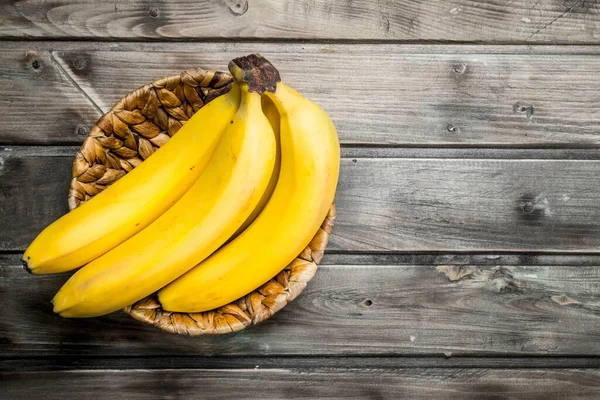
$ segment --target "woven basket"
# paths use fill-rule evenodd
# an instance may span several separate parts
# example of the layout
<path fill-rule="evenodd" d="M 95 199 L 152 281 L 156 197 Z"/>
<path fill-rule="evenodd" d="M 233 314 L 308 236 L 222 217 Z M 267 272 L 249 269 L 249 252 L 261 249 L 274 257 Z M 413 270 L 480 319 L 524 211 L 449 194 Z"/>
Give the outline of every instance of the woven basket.
<path fill-rule="evenodd" d="M 157 80 L 130 93 L 118 102 L 96 122 L 74 159 L 72 170 L 72 178 L 68 202 L 69 208 L 73 209 L 100 192 L 137 166 L 158 148 L 168 141 L 195 112 L 207 103 L 230 90 L 232 78 L 228 73 L 198 69 L 193 69 Z M 335 216 L 335 207 L 333 204 L 322 225 L 310 243 L 297 258 L 271 280 L 256 290 L 233 302 L 217 309 L 199 313 L 175 313 L 163 311 L 154 294 L 123 309 L 134 318 L 168 332 L 193 336 L 208 334 L 225 334 L 239 331 L 269 318 L 299 295 L 316 272 L 331 233 Z"/>

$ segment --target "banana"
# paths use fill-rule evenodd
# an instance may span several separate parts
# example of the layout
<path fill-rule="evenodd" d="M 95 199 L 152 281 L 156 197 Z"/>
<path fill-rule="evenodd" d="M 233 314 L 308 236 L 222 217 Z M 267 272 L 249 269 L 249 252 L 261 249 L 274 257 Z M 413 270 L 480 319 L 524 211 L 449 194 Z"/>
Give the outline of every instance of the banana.
<path fill-rule="evenodd" d="M 328 116 L 319 106 L 304 98 L 292 89 L 279 82 L 274 93 L 264 92 L 275 104 L 281 117 L 280 126 L 281 166 L 279 178 L 273 194 L 260 214 L 252 224 L 235 239 L 185 274 L 158 292 L 158 299 L 165 310 L 176 312 L 199 312 L 214 309 L 237 299 L 262 285 L 288 265 L 308 244 L 323 221 L 333 201 L 339 173 L 340 155 L 339 143 L 334 125 Z"/>
<path fill-rule="evenodd" d="M 207 167 L 197 181 L 181 199 L 149 226 L 128 240 L 76 272 L 59 291 L 53 299 L 54 311 L 65 317 L 93 317 L 116 311 L 156 291 L 184 273 L 215 251 L 240 227 L 257 205 L 266 189 L 274 167 L 276 148 L 274 134 L 269 122 L 261 109 L 261 95 L 255 92 L 249 92 L 248 84 L 241 84 L 241 105 L 228 125 Z"/>
<path fill-rule="evenodd" d="M 268 97 L 264 96 L 262 98 L 262 108 L 265 115 L 271 124 L 275 135 L 276 145 L 276 156 L 274 169 L 266 189 L 258 204 L 247 219 L 228 241 L 230 241 L 234 239 L 250 225 L 258 216 L 262 211 L 272 195 L 278 180 L 280 169 L 281 160 L 280 153 L 279 135 L 280 123 L 280 117 L 276 107 Z"/>
<path fill-rule="evenodd" d="M 43 230 L 28 247 L 22 258 L 25 269 L 34 274 L 58 273 L 75 269 L 95 259 L 123 242 L 150 224 L 183 196 L 204 170 L 214 152 L 218 142 L 240 104 L 240 90 L 234 85 L 228 94 L 220 96 L 202 108 L 163 146 L 137 167 L 105 190 L 76 209 L 63 216 Z"/>

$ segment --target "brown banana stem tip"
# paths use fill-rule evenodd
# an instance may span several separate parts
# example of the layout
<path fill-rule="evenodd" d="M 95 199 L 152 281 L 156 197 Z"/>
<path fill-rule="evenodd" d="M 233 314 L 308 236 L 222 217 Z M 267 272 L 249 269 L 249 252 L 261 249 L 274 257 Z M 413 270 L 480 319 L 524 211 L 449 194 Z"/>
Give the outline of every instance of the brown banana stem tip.
<path fill-rule="evenodd" d="M 281 81 L 279 71 L 266 59 L 259 54 L 251 54 L 249 55 L 233 59 L 229 64 L 229 69 L 235 80 L 248 83 L 250 92 L 256 92 L 261 95 L 266 91 L 275 93 L 277 83 Z"/>

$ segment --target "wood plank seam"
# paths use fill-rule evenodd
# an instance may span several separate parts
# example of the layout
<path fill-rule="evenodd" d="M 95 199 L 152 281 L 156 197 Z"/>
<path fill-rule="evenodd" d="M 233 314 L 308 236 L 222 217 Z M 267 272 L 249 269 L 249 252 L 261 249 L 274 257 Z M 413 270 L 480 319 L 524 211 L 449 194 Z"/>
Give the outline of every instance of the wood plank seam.
<path fill-rule="evenodd" d="M 48 357 L 30 356 L 0 358 L 0 372 L 21 371 L 63 371 L 75 369 L 98 370 L 114 369 L 127 370 L 142 368 L 143 369 L 227 369 L 242 368 L 277 369 L 281 368 L 301 371 L 310 370 L 354 369 L 358 368 L 388 370 L 394 370 L 400 368 L 446 368 L 450 369 L 475 368 L 501 369 L 506 368 L 539 368 L 552 369 L 575 368 L 600 368 L 600 357 L 588 356 L 546 356 L 532 355 L 527 357 L 521 356 L 497 356 L 463 357 L 459 356 L 447 357 L 442 355 L 432 356 L 426 355 L 404 356 L 393 355 L 385 356 L 332 356 L 326 357 L 308 354 L 300 356 L 295 355 L 281 356 L 243 356 L 231 357 L 223 356 L 207 357 L 199 355 L 163 356 L 59 356 Z"/>
<path fill-rule="evenodd" d="M 448 148 L 444 147 L 408 147 L 346 144 L 341 146 L 341 158 L 346 159 L 385 159 L 402 160 L 425 159 L 497 160 L 518 160 L 561 161 L 584 161 L 591 162 L 600 160 L 600 149 L 580 148 L 540 149 L 499 148 L 457 147 Z M 0 147 L 0 155 L 7 157 L 13 156 L 22 157 L 74 157 L 80 146 L 66 145 L 23 145 L 5 144 Z"/>
<path fill-rule="evenodd" d="M 329 52 L 346 53 L 367 48 L 374 54 L 385 54 L 391 51 L 414 55 L 428 55 L 437 54 L 456 55 L 460 56 L 481 54 L 500 55 L 557 55 L 596 56 L 600 54 L 600 44 L 580 44 L 528 43 L 516 44 L 462 43 L 458 42 L 442 43 L 427 41 L 423 43 L 397 43 L 388 41 L 372 43 L 358 43 L 354 40 L 342 43 L 329 40 L 301 41 L 301 46 L 291 45 L 286 42 L 273 42 L 262 39 L 254 39 L 242 41 L 233 41 L 222 38 L 199 42 L 193 41 L 176 41 L 168 42 L 152 40 L 143 41 L 111 40 L 56 40 L 52 39 L 30 40 L 6 39 L 0 38 L 0 50 L 5 51 L 25 50 L 38 51 L 48 50 L 57 52 L 66 51 L 117 51 L 160 52 L 168 51 L 176 53 L 187 53 L 210 49 L 214 45 L 224 52 L 238 51 L 241 55 L 257 49 L 264 52 L 265 47 L 270 48 L 272 52 L 283 53 L 295 52 L 304 53 L 319 51 L 323 53 Z"/>

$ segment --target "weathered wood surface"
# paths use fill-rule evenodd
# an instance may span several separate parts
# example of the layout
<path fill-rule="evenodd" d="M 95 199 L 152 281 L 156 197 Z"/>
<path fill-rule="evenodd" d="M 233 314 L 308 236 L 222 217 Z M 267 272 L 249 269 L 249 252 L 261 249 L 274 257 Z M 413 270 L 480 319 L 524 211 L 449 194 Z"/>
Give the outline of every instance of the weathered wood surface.
<path fill-rule="evenodd" d="M 89 129 L 101 114 L 61 69 L 48 51 L 18 51 L 0 51 L 0 143 L 34 143 L 39 144 L 81 142 Z"/>
<path fill-rule="evenodd" d="M 600 211 L 600 193 L 596 184 L 600 169 L 600 160 L 492 159 L 418 158 L 357 158 L 342 158 L 341 177 L 337 193 L 338 217 L 328 250 L 345 252 L 484 251 L 598 252 L 600 248 L 600 225 L 596 222 Z M 8 148 L 0 151 L 2 166 L 0 170 L 0 222 L 0 250 L 20 251 L 24 249 L 40 230 L 67 211 L 66 198 L 74 149 L 66 151 L 60 148 Z"/>
<path fill-rule="evenodd" d="M 378 355 L 307 356 L 262 355 L 234 357 L 236 356 L 206 356 L 194 354 L 194 355 L 103 357 L 80 355 L 31 356 L 0 359 L 0 374 L 4 372 L 19 371 L 23 372 L 44 371 L 95 370 L 170 369 L 254 369 L 257 365 L 261 368 L 274 369 L 386 369 L 413 368 L 496 368 L 553 368 L 572 369 L 593 368 L 600 369 L 600 357 L 588 356 L 523 356 L 509 355 L 448 357 L 441 354 L 396 356 Z"/>
<path fill-rule="evenodd" d="M 474 2 L 463 0 L 448 2 L 424 0 L 370 0 L 359 2 L 336 0 L 264 0 L 182 1 L 168 0 L 153 2 L 126 1 L 112 2 L 96 2 L 68 0 L 47 2 L 42 0 L 26 1 L 3 2 L 0 11 L 0 36 L 11 38 L 49 38 L 156 39 L 174 39 L 247 38 L 300 39 L 428 41 L 555 43 L 598 43 L 600 39 L 600 5 L 595 1 L 526 1 L 490 0 Z"/>
<path fill-rule="evenodd" d="M 20 156 L 12 147 L 0 149 L 0 250 L 21 250 L 45 227 L 62 215 L 68 212 L 67 201 L 68 190 L 71 177 L 71 165 L 73 156 L 44 157 L 27 155 Z M 27 233 L 32 230 L 31 234 Z"/>
<path fill-rule="evenodd" d="M 71 50 L 56 50 L 51 53 L 58 63 L 53 63 L 46 51 L 7 51 L 8 58 L 3 57 L 5 85 L 0 88 L 0 114 L 7 116 L 9 123 L 0 126 L 0 144 L 73 144 L 81 142 L 86 131 L 99 115 L 99 110 L 106 111 L 129 91 L 160 77 L 196 67 L 224 69 L 230 58 L 251 52 L 260 52 L 275 63 L 288 83 L 324 107 L 335 121 L 343 144 L 410 146 L 567 147 L 600 147 L 600 88 L 598 55 L 564 54 L 555 49 L 556 54 L 498 54 L 491 48 L 487 54 L 474 48 L 472 53 L 446 54 L 442 47 L 439 53 L 415 54 L 411 46 L 367 45 L 346 46 L 334 45 L 255 44 L 226 45 L 215 43 L 181 46 L 179 51 L 169 50 L 170 44 L 139 51 L 88 50 L 86 43 L 67 46 Z M 41 67 L 36 70 L 32 66 L 36 61 Z M 45 106 L 35 109 L 36 101 Z"/>
<path fill-rule="evenodd" d="M 295 0 L 141 1 L 18 0 L 0 3 L 0 300 L 4 308 L 0 324 L 0 398 L 163 398 L 167 397 L 240 398 L 597 398 L 600 390 L 600 241 L 598 176 L 600 172 L 600 7 L 599 1 L 525 1 Z M 67 211 L 66 198 L 72 158 L 78 146 L 95 120 L 125 93 L 162 76 L 197 67 L 225 69 L 229 58 L 258 51 L 278 65 L 285 80 L 325 108 L 336 122 L 343 146 L 342 175 L 337 199 L 339 216 L 323 267 L 301 297 L 261 326 L 227 337 L 186 338 L 165 334 L 119 313 L 87 320 L 65 320 L 53 315 L 49 301 L 68 275 L 31 277 L 19 267 L 19 254 L 41 229 Z M 18 147 L 14 145 L 58 145 L 62 147 Z"/>
<path fill-rule="evenodd" d="M 3 392 L 7 398 L 30 399 L 52 399 L 79 398 L 93 392 L 93 399 L 137 399 L 196 398 L 200 392 L 202 399 L 303 399 L 324 398 L 347 399 L 435 399 L 596 399 L 600 386 L 600 371 L 593 369 L 417 369 L 381 370 L 377 369 L 319 369 L 313 370 L 259 369 L 240 370 L 212 370 L 190 369 L 183 370 L 77 371 L 39 373 L 17 372 L 3 374 Z"/>
<path fill-rule="evenodd" d="M 449 251 L 582 251 L 597 252 L 599 227 L 596 220 L 599 193 L 594 186 L 596 171 L 600 164 L 596 161 L 547 160 L 379 159 L 343 159 L 342 174 L 337 193 L 338 217 L 330 248 L 335 250 L 356 251 L 418 251 L 422 250 Z"/>
<path fill-rule="evenodd" d="M 69 275 L 30 276 L 22 270 L 16 255 L 1 260 L 0 290 L 3 300 L 3 317 L 0 321 L 0 355 L 4 357 L 79 356 L 280 356 L 433 355 L 449 357 L 487 355 L 600 356 L 600 266 L 567 266 L 403 265 L 323 265 L 303 294 L 270 320 L 249 330 L 231 336 L 191 338 L 167 334 L 136 321 L 122 313 L 91 319 L 63 319 L 53 314 L 49 301 Z"/>

